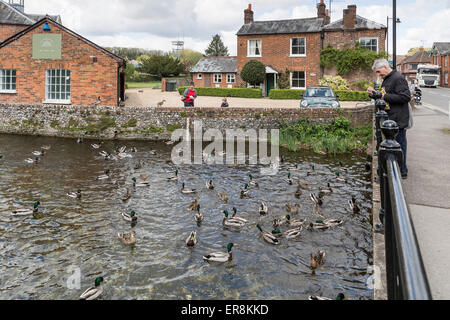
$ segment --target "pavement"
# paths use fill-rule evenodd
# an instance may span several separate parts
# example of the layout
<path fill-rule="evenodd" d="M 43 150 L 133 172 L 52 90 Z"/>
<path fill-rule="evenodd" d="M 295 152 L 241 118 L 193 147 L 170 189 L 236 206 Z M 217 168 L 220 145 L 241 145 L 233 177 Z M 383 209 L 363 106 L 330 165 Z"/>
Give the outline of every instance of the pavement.
<path fill-rule="evenodd" d="M 407 131 L 407 152 L 408 178 L 402 182 L 404 192 L 410 211 L 431 291 L 434 300 L 450 300 L 450 245 L 450 119 L 443 109 L 432 105 L 424 98 L 424 105 L 418 107 L 413 111 L 414 127 Z M 443 104 L 449 104 L 450 98 Z"/>
<path fill-rule="evenodd" d="M 158 102 L 165 100 L 162 106 L 165 107 L 185 107 L 178 92 L 163 92 L 159 89 L 144 88 L 146 89 L 127 89 L 126 94 L 128 97 L 125 102 L 125 106 L 140 106 L 145 107 L 149 106 L 156 107 Z M 227 100 L 230 107 L 268 108 L 299 108 L 300 100 L 280 100 L 265 98 L 240 98 L 228 97 Z M 215 107 L 220 108 L 223 97 L 218 97 L 198 96 L 195 102 L 195 107 Z M 358 104 L 367 104 L 364 102 L 360 102 L 345 101 L 341 102 L 341 108 L 353 108 Z"/>

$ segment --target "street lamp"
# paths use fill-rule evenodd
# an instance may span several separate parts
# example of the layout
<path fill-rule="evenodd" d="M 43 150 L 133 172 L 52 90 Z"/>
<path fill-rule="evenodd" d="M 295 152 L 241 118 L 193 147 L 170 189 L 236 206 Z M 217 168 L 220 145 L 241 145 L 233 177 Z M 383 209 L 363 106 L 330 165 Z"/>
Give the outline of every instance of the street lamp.
<path fill-rule="evenodd" d="M 387 16 L 387 31 L 386 35 L 387 45 L 387 50 L 386 50 L 389 56 L 389 20 L 393 20 L 394 19 Z M 396 20 L 396 23 L 401 23 L 400 19 L 398 17 Z M 394 68 L 396 67 L 394 64 Z"/>

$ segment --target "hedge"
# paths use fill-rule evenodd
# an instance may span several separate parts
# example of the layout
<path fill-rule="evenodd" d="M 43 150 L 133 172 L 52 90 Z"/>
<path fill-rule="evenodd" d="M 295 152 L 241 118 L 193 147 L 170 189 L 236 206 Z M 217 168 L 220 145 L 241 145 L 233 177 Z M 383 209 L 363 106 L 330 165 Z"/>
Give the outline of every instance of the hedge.
<path fill-rule="evenodd" d="M 232 97 L 253 98 L 262 98 L 262 89 L 258 88 L 227 88 L 205 87 L 196 87 L 197 92 L 198 96 L 205 96 L 228 97 Z M 185 87 L 179 87 L 178 90 L 180 95 L 183 95 L 184 91 L 189 87 L 183 86 Z"/>
<path fill-rule="evenodd" d="M 272 89 L 269 94 L 269 99 L 287 99 L 300 100 L 303 93 L 304 95 L 305 90 L 289 89 Z M 335 92 L 335 94 L 339 95 L 339 101 L 369 101 L 371 100 L 368 95 L 365 91 L 354 91 L 340 90 Z"/>

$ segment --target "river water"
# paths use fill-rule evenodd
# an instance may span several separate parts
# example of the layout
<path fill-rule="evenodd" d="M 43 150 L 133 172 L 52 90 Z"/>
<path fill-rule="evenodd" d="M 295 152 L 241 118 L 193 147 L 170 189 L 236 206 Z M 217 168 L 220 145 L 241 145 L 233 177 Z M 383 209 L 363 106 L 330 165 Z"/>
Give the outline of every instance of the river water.
<path fill-rule="evenodd" d="M 77 299 L 86 288 L 92 286 L 97 276 L 103 276 L 105 291 L 101 299 L 306 299 L 310 295 L 320 295 L 334 298 L 342 291 L 348 299 L 372 299 L 373 291 L 366 285 L 370 276 L 366 269 L 372 262 L 373 247 L 370 220 L 372 190 L 370 178 L 364 171 L 365 156 L 360 154 L 331 157 L 304 152 L 298 153 L 282 152 L 286 160 L 281 166 L 279 175 L 260 175 L 260 166 L 192 165 L 176 166 L 165 161 L 170 157 L 172 148 L 161 142 L 106 141 L 99 150 L 94 150 L 88 140 L 80 144 L 72 139 L 7 135 L 0 135 L 0 214 L 0 299 Z M 293 240 L 281 239 L 281 245 L 274 246 L 265 242 L 256 227 L 258 222 L 265 231 L 271 231 L 273 219 L 287 214 L 284 208 L 285 203 L 300 204 L 300 212 L 292 218 L 304 218 L 312 222 L 321 218 L 313 213 L 309 192 L 305 189 L 299 200 L 293 196 L 297 186 L 285 183 L 289 167 L 298 164 L 299 170 L 292 172 L 292 179 L 308 182 L 316 195 L 319 187 L 331 183 L 333 194 L 325 196 L 321 210 L 326 218 L 344 219 L 343 225 L 324 231 L 309 231 L 304 228 L 300 237 Z M 234 205 L 249 222 L 239 233 L 222 227 L 223 210 L 231 211 Z M 204 220 L 198 227 L 191 212 L 187 208 L 195 196 L 180 193 L 182 181 L 189 187 L 197 189 Z M 121 146 L 135 146 L 138 152 L 127 158 L 118 161 L 104 160 L 99 154 L 100 150 L 112 151 Z M 229 241 L 238 245 L 233 248 L 233 260 L 222 264 L 205 262 L 202 257 L 210 252 L 225 251 Z M 326 251 L 325 264 L 313 273 L 310 267 L 310 254 L 319 249 Z M 41 202 L 38 215 L 16 217 L 10 212 L 17 208 L 31 208 L 36 200 Z M 248 180 L 248 174 L 252 174 L 260 187 L 251 187 L 249 199 L 240 199 L 240 189 Z M 125 246 L 117 237 L 117 232 L 128 232 L 135 229 L 137 240 L 135 246 Z M 51 149 L 43 156 L 38 164 L 29 164 L 24 161 L 43 145 L 51 145 Z M 133 188 L 131 178 L 145 173 L 151 186 Z M 138 223 L 133 227 L 121 217 L 122 211 L 138 212 Z M 185 241 L 192 229 L 197 231 L 199 242 L 195 248 L 186 248 Z M 347 202 L 354 195 L 361 208 L 360 214 L 351 213 Z M 340 160 L 348 171 L 340 173 L 348 179 L 348 184 L 335 180 L 335 172 L 341 168 Z M 270 206 L 268 215 L 260 216 L 257 209 L 262 199 Z M 65 193 L 82 189 L 82 200 L 70 198 Z M 231 199 L 225 204 L 217 196 L 217 192 L 226 192 Z M 112 172 L 109 180 L 95 180 L 108 169 Z M 180 181 L 166 181 L 179 168 Z M 215 190 L 206 189 L 205 180 L 213 179 Z M 128 187 L 132 195 L 126 203 L 121 200 Z M 311 164 L 315 164 L 315 174 L 306 176 Z M 140 159 L 143 164 L 141 169 L 133 169 Z M 149 154 L 150 146 L 156 151 L 156 155 Z"/>

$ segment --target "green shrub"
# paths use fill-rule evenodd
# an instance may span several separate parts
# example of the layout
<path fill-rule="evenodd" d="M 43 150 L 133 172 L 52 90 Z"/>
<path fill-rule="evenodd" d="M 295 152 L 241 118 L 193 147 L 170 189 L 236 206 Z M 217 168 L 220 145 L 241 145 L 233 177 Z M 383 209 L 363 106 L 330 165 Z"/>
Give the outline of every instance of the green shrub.
<path fill-rule="evenodd" d="M 52 120 L 50 124 L 50 127 L 53 128 L 57 128 L 59 125 L 59 121 L 57 120 Z"/>
<path fill-rule="evenodd" d="M 373 82 L 368 80 L 362 79 L 364 80 L 360 80 L 352 82 L 349 86 L 351 90 L 358 91 L 366 91 L 369 86 L 373 86 Z"/>
<path fill-rule="evenodd" d="M 269 99 L 284 99 L 301 100 L 301 95 L 304 94 L 305 90 L 289 89 L 280 90 L 282 89 L 272 89 L 269 94 Z M 339 90 L 333 92 L 339 96 L 339 101 L 369 101 L 371 100 L 365 91 L 357 91 Z"/>
<path fill-rule="evenodd" d="M 369 101 L 371 100 L 366 91 L 351 91 L 345 90 L 343 91 L 334 91 L 335 94 L 339 95 L 339 101 Z"/>
<path fill-rule="evenodd" d="M 262 62 L 255 60 L 249 60 L 244 66 L 241 71 L 240 75 L 242 80 L 250 84 L 251 85 L 257 85 L 264 82 L 266 75 L 266 70 L 265 66 Z"/>
<path fill-rule="evenodd" d="M 308 122 L 308 119 L 301 119 L 290 125 L 284 125 L 280 132 L 280 145 L 285 147 L 292 151 L 296 151 L 300 148 L 308 148 L 317 153 L 323 151 L 333 154 L 348 153 L 356 151 L 362 151 L 366 149 L 368 143 L 372 136 L 372 125 L 353 127 L 351 123 L 347 118 L 341 117 L 336 117 L 332 124 L 326 124 L 320 125 Z"/>
<path fill-rule="evenodd" d="M 319 80 L 319 85 L 323 86 L 327 86 L 331 87 L 333 91 L 344 90 L 348 90 L 348 82 L 340 76 L 325 76 Z"/>
<path fill-rule="evenodd" d="M 301 95 L 304 94 L 305 90 L 291 89 L 272 89 L 269 94 L 269 98 L 272 99 L 288 99 L 299 100 L 301 99 Z"/>
<path fill-rule="evenodd" d="M 258 88 L 226 88 L 204 87 L 196 88 L 198 96 L 205 96 L 228 97 L 232 97 L 253 98 L 262 98 L 262 89 Z M 180 95 L 183 95 L 184 91 L 189 87 L 179 87 L 178 90 Z"/>

